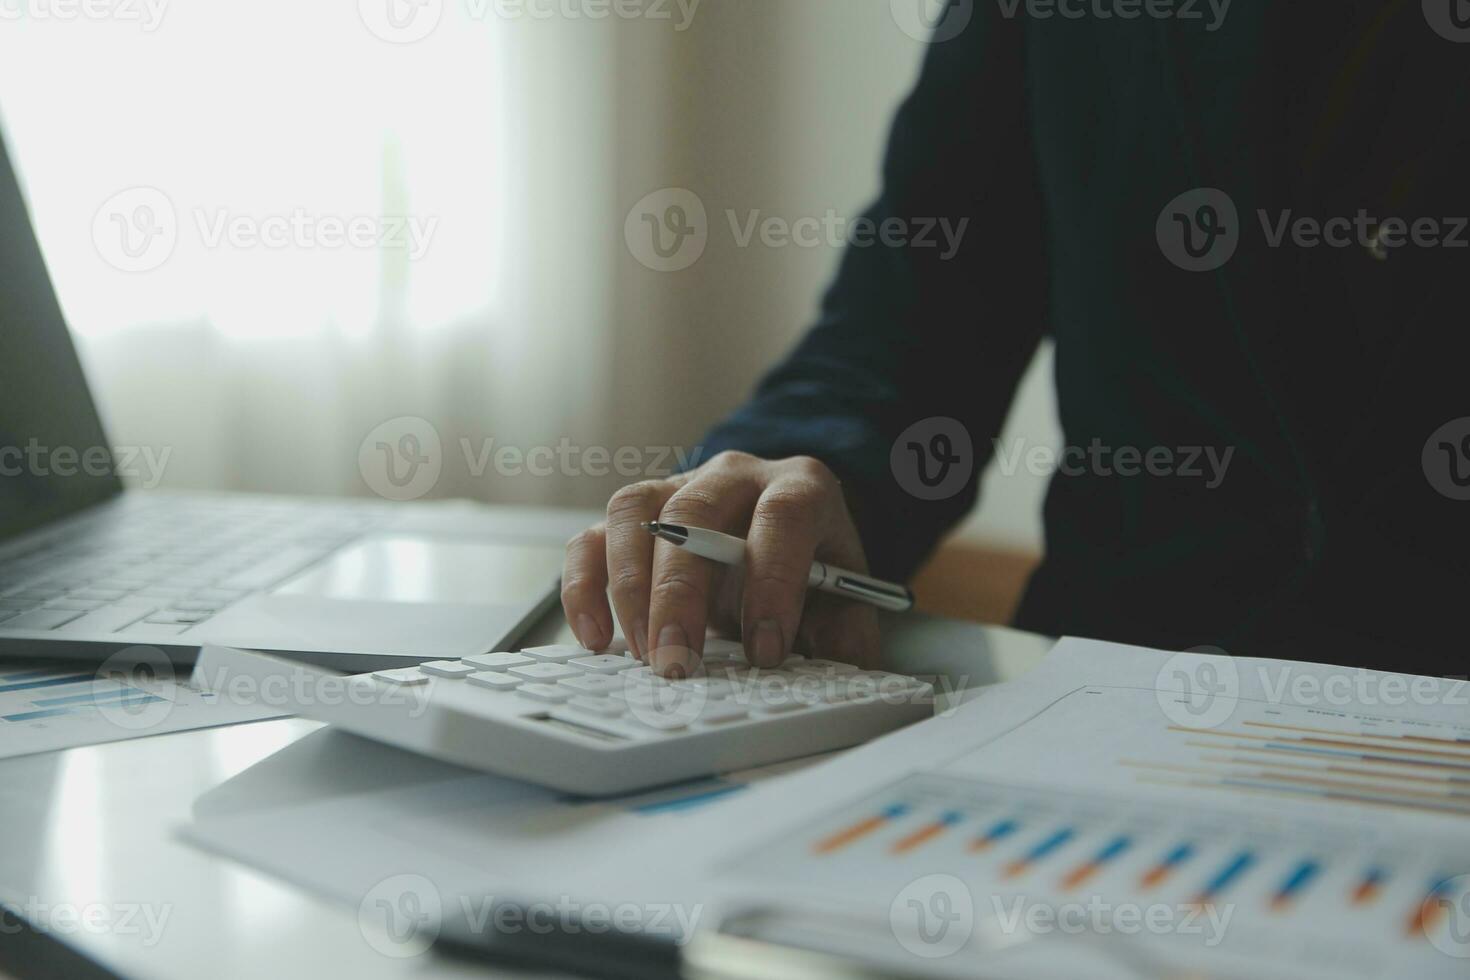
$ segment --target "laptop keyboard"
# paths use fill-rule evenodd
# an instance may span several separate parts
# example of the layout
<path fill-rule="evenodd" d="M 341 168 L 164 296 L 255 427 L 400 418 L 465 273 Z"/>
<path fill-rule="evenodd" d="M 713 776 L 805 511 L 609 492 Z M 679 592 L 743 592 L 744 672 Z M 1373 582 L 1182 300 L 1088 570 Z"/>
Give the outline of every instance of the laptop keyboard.
<path fill-rule="evenodd" d="M 382 511 L 334 502 L 329 507 L 295 502 L 206 502 L 169 499 L 111 514 L 6 560 L 0 570 L 0 631 L 54 631 L 65 634 L 116 634 L 130 641 L 165 640 L 186 632 L 246 596 L 274 586 L 372 528 Z"/>

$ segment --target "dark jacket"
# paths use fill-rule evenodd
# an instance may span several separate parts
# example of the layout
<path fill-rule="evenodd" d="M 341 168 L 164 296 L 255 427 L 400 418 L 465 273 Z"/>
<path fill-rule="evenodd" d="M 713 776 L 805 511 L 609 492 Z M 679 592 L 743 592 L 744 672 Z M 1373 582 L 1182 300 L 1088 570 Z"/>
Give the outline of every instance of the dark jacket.
<path fill-rule="evenodd" d="M 969 222 L 958 251 L 880 243 L 849 247 L 815 326 L 739 410 L 707 436 L 706 454 L 734 447 L 767 456 L 812 454 L 828 462 L 852 490 L 869 559 L 878 573 L 906 577 L 971 507 L 1021 374 L 1045 335 L 1056 339 L 1056 389 L 1070 465 L 1052 478 L 1045 509 L 1046 554 L 1016 617 L 1022 628 L 1176 648 L 1213 644 L 1232 652 L 1460 675 L 1470 670 L 1470 500 L 1456 499 L 1470 478 L 1470 424 L 1435 432 L 1470 415 L 1470 229 L 1470 44 L 1451 41 L 1429 27 L 1418 0 L 1369 5 L 1236 1 L 1215 31 L 1208 20 L 1032 17 L 991 0 L 978 0 L 967 29 L 930 49 L 919 83 L 894 122 L 873 220 Z M 894 441 L 913 424 L 935 417 L 956 419 L 973 441 L 972 478 L 943 500 L 916 496 Z M 1440 243 L 1302 245 L 1290 229 L 1298 217 L 1357 219 L 1360 208 L 1371 218 L 1435 219 Z M 1216 270 L 1190 271 L 1183 233 L 1198 252 L 1228 212 L 1200 213 L 1223 192 L 1235 209 L 1234 254 Z M 1187 455 L 1207 449 L 1230 461 L 1220 481 L 1182 471 Z M 1112 462 L 1153 451 L 1156 474 L 1119 475 Z M 1103 466 L 1086 463 L 1090 446 L 1106 454 Z"/>

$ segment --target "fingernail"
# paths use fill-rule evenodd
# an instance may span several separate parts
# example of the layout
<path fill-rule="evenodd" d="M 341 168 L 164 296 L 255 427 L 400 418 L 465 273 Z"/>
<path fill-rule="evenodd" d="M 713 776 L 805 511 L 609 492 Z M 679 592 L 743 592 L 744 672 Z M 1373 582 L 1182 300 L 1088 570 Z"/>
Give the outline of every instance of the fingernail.
<path fill-rule="evenodd" d="M 606 645 L 601 628 L 593 617 L 585 613 L 578 616 L 575 631 L 582 646 L 589 651 L 595 651 L 603 649 Z"/>
<path fill-rule="evenodd" d="M 782 629 L 777 621 L 766 619 L 756 623 L 751 651 L 754 665 L 766 667 L 775 666 L 781 663 L 785 657 L 785 647 Z"/>
<path fill-rule="evenodd" d="M 649 662 L 648 627 L 646 620 L 639 620 L 635 625 L 634 636 L 635 652 L 638 658 L 645 662 Z"/>
<path fill-rule="evenodd" d="M 667 677 L 680 677 L 687 676 L 692 656 L 685 630 L 679 624 L 668 624 L 661 629 L 656 648 L 652 651 L 650 663 L 656 671 Z"/>

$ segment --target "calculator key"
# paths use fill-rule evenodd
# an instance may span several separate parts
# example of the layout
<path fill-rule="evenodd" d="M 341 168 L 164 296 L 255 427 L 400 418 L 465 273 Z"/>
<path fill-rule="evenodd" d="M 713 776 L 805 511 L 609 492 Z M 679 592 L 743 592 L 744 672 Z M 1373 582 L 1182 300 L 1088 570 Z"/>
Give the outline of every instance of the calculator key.
<path fill-rule="evenodd" d="M 622 690 L 623 686 L 620 678 L 589 674 L 571 678 L 561 681 L 562 685 L 583 694 L 594 695 L 605 695 Z"/>
<path fill-rule="evenodd" d="M 402 668 L 390 670 L 377 671 L 372 673 L 372 678 L 399 686 L 414 686 L 428 683 L 429 677 L 416 668 Z"/>
<path fill-rule="evenodd" d="M 629 683 L 639 683 L 649 685 L 662 685 L 668 683 L 668 679 L 658 675 L 650 666 L 644 665 L 631 668 L 622 673 L 622 679 Z"/>
<path fill-rule="evenodd" d="M 591 673 L 602 674 L 615 674 L 629 669 L 635 666 L 635 662 L 623 656 L 615 654 L 601 654 L 597 655 L 579 657 L 568 661 L 568 665 Z"/>
<path fill-rule="evenodd" d="M 823 659 L 810 659 L 803 663 L 798 663 L 790 668 L 793 672 L 810 674 L 831 673 L 847 674 L 859 672 L 858 668 L 852 665 Z"/>
<path fill-rule="evenodd" d="M 707 696 L 712 699 L 722 699 L 734 693 L 737 688 L 735 684 L 727 678 L 719 677 L 700 677 L 685 682 L 688 686 L 697 688 L 704 691 Z"/>
<path fill-rule="evenodd" d="M 574 668 L 555 663 L 533 663 L 528 665 L 509 668 L 507 672 L 524 680 L 538 682 L 553 682 L 566 678 L 579 676 L 579 671 Z"/>
<path fill-rule="evenodd" d="M 462 678 L 478 671 L 475 666 L 455 661 L 436 661 L 420 664 L 418 668 L 428 675 L 450 678 Z"/>
<path fill-rule="evenodd" d="M 700 714 L 698 718 L 699 722 L 706 725 L 720 725 L 745 718 L 748 714 L 747 709 L 729 701 L 722 700 L 709 703 Z"/>
<path fill-rule="evenodd" d="M 744 655 L 743 645 L 739 641 L 723 638 L 707 638 L 704 647 L 704 656 L 717 655 L 743 659 Z"/>
<path fill-rule="evenodd" d="M 532 683 L 522 684 L 518 691 L 522 695 L 540 701 L 551 703 L 560 703 L 567 702 L 573 696 L 572 692 L 552 684 Z"/>
<path fill-rule="evenodd" d="M 514 690 L 522 685 L 522 679 L 499 672 L 486 671 L 471 674 L 465 680 L 471 685 L 488 689 L 502 691 Z"/>
<path fill-rule="evenodd" d="M 801 700 L 788 693 L 784 693 L 755 699 L 750 704 L 751 710 L 761 714 L 781 714 L 797 710 L 805 706 Z"/>
<path fill-rule="evenodd" d="M 522 655 L 538 662 L 547 663 L 564 663 L 573 659 L 588 656 L 588 651 L 578 646 L 564 645 L 550 645 L 526 648 L 521 651 Z"/>
<path fill-rule="evenodd" d="M 626 713 L 623 704 L 608 699 L 579 696 L 574 696 L 567 703 L 568 707 L 599 716 L 605 718 L 616 718 Z"/>
<path fill-rule="evenodd" d="M 463 662 L 481 670 L 503 671 L 515 666 L 523 666 L 536 662 L 517 653 L 499 652 L 463 658 Z"/>

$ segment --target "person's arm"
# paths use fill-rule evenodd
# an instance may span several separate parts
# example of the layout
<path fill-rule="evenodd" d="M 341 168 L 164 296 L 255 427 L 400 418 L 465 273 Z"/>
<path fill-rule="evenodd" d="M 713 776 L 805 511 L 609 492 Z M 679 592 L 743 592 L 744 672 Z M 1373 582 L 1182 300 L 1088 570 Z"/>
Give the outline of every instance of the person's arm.
<path fill-rule="evenodd" d="M 905 577 L 975 500 L 976 484 L 1022 373 L 1044 332 L 1046 280 L 1039 179 L 1028 124 L 1023 22 L 1003 19 L 991 4 L 975 4 L 976 21 L 958 38 L 931 47 L 918 85 L 897 116 L 886 157 L 883 195 L 868 213 L 877 241 L 849 246 L 818 323 L 792 354 L 763 381 L 752 400 L 708 435 L 704 464 L 670 479 L 638 483 L 613 495 L 605 521 L 569 542 L 563 580 L 562 604 L 580 643 L 598 650 L 612 637 L 614 613 L 636 654 L 667 675 L 686 673 L 697 665 L 708 623 L 737 624 L 752 664 L 771 665 L 799 647 L 862 664 L 876 663 L 878 623 L 871 607 L 806 592 L 806 574 L 813 558 L 890 577 Z M 957 420 L 973 442 L 970 480 L 944 500 L 924 501 L 906 491 L 889 466 L 894 440 L 910 425 L 939 415 Z M 746 565 L 736 573 L 653 539 L 640 525 L 652 520 L 724 530 L 747 537 Z M 848 510 L 847 499 L 857 500 L 858 523 Z"/>
<path fill-rule="evenodd" d="M 865 215 L 875 228 L 895 219 L 914 230 L 933 222 L 936 247 L 849 247 L 816 325 L 789 356 L 764 379 L 751 400 L 713 430 L 702 443 L 706 456 L 734 448 L 768 459 L 810 454 L 828 464 L 844 481 L 875 574 L 904 580 L 975 501 L 977 485 L 1021 376 L 1045 331 L 1046 295 L 1043 213 L 1027 114 L 1024 31 L 1020 20 L 1003 20 L 993 4 L 975 4 L 976 21 L 958 38 L 932 46 L 919 84 L 898 115 L 888 144 L 882 196 Z M 890 467 L 890 454 L 899 435 L 916 422 L 935 417 L 955 418 L 973 442 L 972 480 L 951 497 L 925 502 L 907 491 Z M 954 235 L 963 227 L 960 244 L 952 247 L 943 229 Z M 906 445 L 899 456 L 913 459 Z"/>

